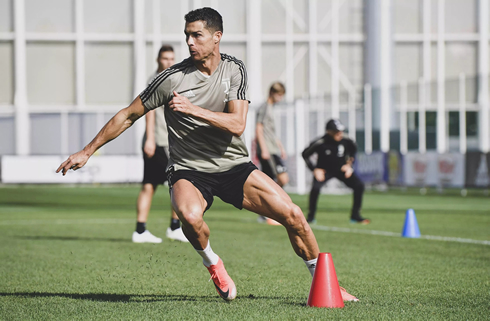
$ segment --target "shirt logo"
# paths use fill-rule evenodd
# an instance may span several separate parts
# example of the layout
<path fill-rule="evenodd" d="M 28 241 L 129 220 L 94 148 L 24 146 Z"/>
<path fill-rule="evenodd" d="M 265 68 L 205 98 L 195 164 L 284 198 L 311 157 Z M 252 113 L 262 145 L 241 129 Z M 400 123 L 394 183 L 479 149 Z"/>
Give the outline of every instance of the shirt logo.
<path fill-rule="evenodd" d="M 188 98 L 194 97 L 196 96 L 193 92 L 192 90 L 187 90 L 189 91 L 186 91 L 179 94 L 181 95 Z"/>
<path fill-rule="evenodd" d="M 340 144 L 338 147 L 338 157 L 343 157 L 344 155 L 345 150 L 344 146 Z"/>
<path fill-rule="evenodd" d="M 331 153 L 331 151 L 327 149 L 326 152 L 325 150 L 326 155 L 330 155 Z"/>

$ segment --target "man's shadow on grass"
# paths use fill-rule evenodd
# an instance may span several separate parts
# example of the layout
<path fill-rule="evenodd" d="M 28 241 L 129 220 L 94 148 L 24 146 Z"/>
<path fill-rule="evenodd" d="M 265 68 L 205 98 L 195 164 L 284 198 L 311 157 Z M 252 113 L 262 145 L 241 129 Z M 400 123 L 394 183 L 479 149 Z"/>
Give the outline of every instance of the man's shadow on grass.
<path fill-rule="evenodd" d="M 297 302 L 292 299 L 278 296 L 256 296 L 252 294 L 239 296 L 234 301 L 224 301 L 216 295 L 188 295 L 166 294 L 156 295 L 146 294 L 126 294 L 104 293 L 88 293 L 84 294 L 72 293 L 59 293 L 37 292 L 15 292 L 11 293 L 0 293 L 0 297 L 42 298 L 60 297 L 78 300 L 84 300 L 102 302 L 125 302 L 123 303 L 133 302 L 137 303 L 142 302 L 146 303 L 151 302 L 165 302 L 178 301 L 201 302 L 220 302 L 227 303 L 240 301 L 244 302 L 258 300 L 265 300 L 282 301 L 282 304 L 296 306 L 306 306 L 306 302 L 302 303 Z"/>
<path fill-rule="evenodd" d="M 110 238 L 90 237 L 68 236 L 17 236 L 16 238 L 20 239 L 29 240 L 45 240 L 52 241 L 50 240 L 69 241 L 96 241 L 113 242 L 132 243 L 131 239 L 129 237 L 127 238 Z"/>

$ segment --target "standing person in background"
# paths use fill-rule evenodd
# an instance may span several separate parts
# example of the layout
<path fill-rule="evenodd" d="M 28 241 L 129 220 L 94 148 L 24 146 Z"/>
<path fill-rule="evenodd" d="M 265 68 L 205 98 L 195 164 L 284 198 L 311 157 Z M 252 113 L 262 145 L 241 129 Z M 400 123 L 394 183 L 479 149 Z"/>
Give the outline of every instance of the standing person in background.
<path fill-rule="evenodd" d="M 284 85 L 279 82 L 274 82 L 269 89 L 269 96 L 267 100 L 257 111 L 256 122 L 257 153 L 261 166 L 261 170 L 267 175 L 274 180 L 282 187 L 289 182 L 289 177 L 287 172 L 287 168 L 284 162 L 287 156 L 282 144 L 276 135 L 274 117 L 273 107 L 283 100 L 286 91 Z M 278 223 L 270 219 L 260 216 L 258 222 L 266 222 L 272 225 L 278 225 Z"/>
<path fill-rule="evenodd" d="M 302 155 L 308 167 L 313 173 L 313 182 L 309 200 L 309 209 L 307 222 L 312 223 L 316 222 L 315 217 L 320 190 L 328 180 L 334 177 L 345 183 L 350 188 L 354 190 L 353 205 L 351 215 L 351 223 L 369 224 L 371 220 L 361 217 L 360 212 L 364 188 L 364 184 L 355 173 L 352 167 L 357 149 L 356 145 L 351 139 L 343 138 L 343 132 L 345 127 L 338 119 L 330 119 L 326 125 L 326 134 L 322 137 L 315 140 L 303 151 Z M 310 157 L 316 153 L 318 157 L 316 165 L 311 162 Z"/>
<path fill-rule="evenodd" d="M 151 206 L 153 197 L 158 185 L 162 185 L 167 179 L 166 168 L 168 164 L 168 135 L 163 108 L 158 108 L 147 113 L 145 117 L 146 121 L 146 129 L 143 141 L 144 175 L 142 186 L 137 202 L 137 224 L 132 236 L 132 241 L 136 243 L 161 243 L 162 239 L 155 236 L 146 229 L 146 224 Z M 174 52 L 172 47 L 168 45 L 163 45 L 160 49 L 157 57 L 158 69 L 149 79 L 149 84 L 159 74 L 174 64 Z M 181 228 L 179 219 L 173 208 L 171 208 L 171 222 L 166 232 L 167 238 L 184 242 L 188 242 Z"/>

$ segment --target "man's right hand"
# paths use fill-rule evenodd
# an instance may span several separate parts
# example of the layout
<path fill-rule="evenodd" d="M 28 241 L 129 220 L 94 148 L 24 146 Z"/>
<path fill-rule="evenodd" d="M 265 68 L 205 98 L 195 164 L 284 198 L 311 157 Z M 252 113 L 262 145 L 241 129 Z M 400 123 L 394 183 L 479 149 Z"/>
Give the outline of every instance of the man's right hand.
<path fill-rule="evenodd" d="M 268 151 L 269 150 L 262 150 L 260 155 L 260 159 L 261 158 L 264 160 L 268 160 L 270 159 L 270 155 Z"/>
<path fill-rule="evenodd" d="M 68 159 L 63 162 L 56 171 L 58 174 L 61 170 L 64 177 L 66 174 L 69 169 L 75 170 L 74 171 L 84 166 L 90 157 L 90 156 L 86 151 L 82 150 L 68 157 Z"/>
<path fill-rule="evenodd" d="M 147 139 L 144 146 L 143 150 L 147 158 L 151 158 L 154 156 L 156 148 L 156 146 L 155 142 Z"/>
<path fill-rule="evenodd" d="M 319 182 L 323 182 L 325 179 L 326 171 L 323 169 L 319 168 L 315 168 L 313 172 L 315 179 Z"/>

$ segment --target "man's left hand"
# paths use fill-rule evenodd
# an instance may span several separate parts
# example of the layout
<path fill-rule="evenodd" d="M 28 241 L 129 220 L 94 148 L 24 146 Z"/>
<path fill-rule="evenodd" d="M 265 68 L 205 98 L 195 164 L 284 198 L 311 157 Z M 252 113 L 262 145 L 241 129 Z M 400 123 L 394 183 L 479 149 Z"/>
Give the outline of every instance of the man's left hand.
<path fill-rule="evenodd" d="M 341 167 L 341 171 L 345 173 L 345 177 L 348 178 L 352 176 L 354 170 L 353 169 L 350 165 L 346 164 Z"/>

